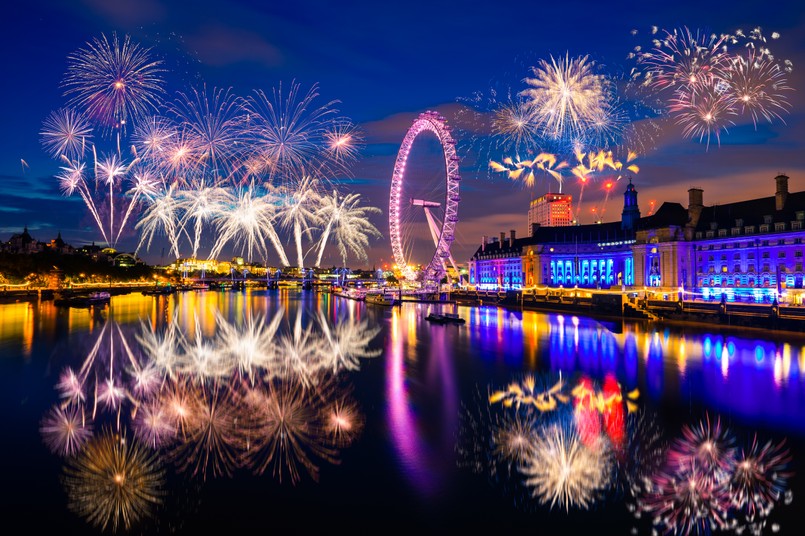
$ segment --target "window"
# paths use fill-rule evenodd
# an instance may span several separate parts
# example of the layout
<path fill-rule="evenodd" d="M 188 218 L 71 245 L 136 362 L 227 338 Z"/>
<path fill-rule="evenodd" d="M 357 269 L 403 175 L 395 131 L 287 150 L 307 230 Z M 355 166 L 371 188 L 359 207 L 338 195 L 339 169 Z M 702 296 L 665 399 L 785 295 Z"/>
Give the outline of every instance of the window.
<path fill-rule="evenodd" d="M 803 270 L 803 263 L 801 262 L 797 262 L 795 265 L 795 270 L 798 272 L 802 272 Z"/>
<path fill-rule="evenodd" d="M 713 238 L 714 236 L 714 231 L 710 230 L 711 231 L 706 231 L 706 238 Z"/>
<path fill-rule="evenodd" d="M 769 232 L 770 228 L 770 225 L 768 224 L 763 224 L 761 225 L 760 226 L 760 233 Z"/>
<path fill-rule="evenodd" d="M 795 238 L 793 243 L 796 244 L 802 244 L 802 238 Z"/>
<path fill-rule="evenodd" d="M 797 258 L 802 258 L 803 256 L 803 251 L 801 250 L 796 250 L 794 253 L 794 257 Z"/>
<path fill-rule="evenodd" d="M 770 258 L 770 254 L 769 252 L 765 252 L 762 254 L 762 258 L 765 259 L 766 259 Z"/>
<path fill-rule="evenodd" d="M 700 264 L 703 260 L 702 256 L 700 254 L 698 257 L 698 261 Z"/>
<path fill-rule="evenodd" d="M 733 227 L 731 230 L 731 235 L 734 236 L 740 235 L 740 227 Z"/>
<path fill-rule="evenodd" d="M 710 230 L 711 230 L 715 231 L 717 228 L 717 222 L 710 222 Z"/>
<path fill-rule="evenodd" d="M 745 233 L 748 234 L 754 234 L 755 232 L 755 226 L 746 226 L 745 229 Z"/>
<path fill-rule="evenodd" d="M 700 231 L 695 233 L 695 237 L 696 239 L 700 239 L 702 238 L 702 234 Z"/>
<path fill-rule="evenodd" d="M 769 246 L 769 241 L 767 240 L 763 240 L 762 242 L 762 246 Z"/>
<path fill-rule="evenodd" d="M 764 263 L 763 266 L 763 272 L 769 272 L 770 270 L 770 265 L 768 263 Z"/>
<path fill-rule="evenodd" d="M 718 231 L 718 235 L 719 237 L 723 237 L 727 236 L 727 230 L 725 229 L 719 229 Z"/>
<path fill-rule="evenodd" d="M 786 257 L 786 253 L 785 250 L 780 250 L 778 254 L 778 258 L 784 258 Z"/>
<path fill-rule="evenodd" d="M 722 261 L 726 261 L 727 260 L 727 256 L 726 254 L 722 254 L 720 257 L 721 262 Z"/>
<path fill-rule="evenodd" d="M 801 221 L 805 220 L 805 211 L 797 211 L 795 214 L 796 219 L 800 221 Z"/>
<path fill-rule="evenodd" d="M 763 218 L 764 224 L 771 224 L 772 222 L 772 216 L 770 215 L 764 215 Z"/>
<path fill-rule="evenodd" d="M 752 252 L 750 253 L 748 253 L 747 256 L 748 259 L 753 259 L 755 258 L 755 254 Z"/>
<path fill-rule="evenodd" d="M 791 224 L 791 229 L 794 230 L 801 230 L 802 228 L 802 222 L 800 221 L 792 221 Z"/>
<path fill-rule="evenodd" d="M 733 256 L 733 260 L 737 261 L 740 260 L 740 255 L 739 253 L 735 253 Z"/>
<path fill-rule="evenodd" d="M 739 218 L 735 220 L 735 226 L 739 228 L 743 226 L 743 219 L 741 218 Z"/>
<path fill-rule="evenodd" d="M 776 222 L 775 224 L 774 222 L 774 227 L 775 231 L 781 231 L 785 230 L 785 222 Z"/>
<path fill-rule="evenodd" d="M 733 268 L 733 272 L 736 273 L 740 273 L 741 271 L 741 265 L 739 264 L 735 264 Z"/>

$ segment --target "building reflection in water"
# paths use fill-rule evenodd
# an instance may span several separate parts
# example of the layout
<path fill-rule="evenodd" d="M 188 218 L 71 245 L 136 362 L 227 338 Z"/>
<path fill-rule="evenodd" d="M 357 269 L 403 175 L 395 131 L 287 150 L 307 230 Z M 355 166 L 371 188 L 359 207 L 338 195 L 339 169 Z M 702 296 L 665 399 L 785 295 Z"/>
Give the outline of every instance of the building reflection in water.
<path fill-rule="evenodd" d="M 682 399 L 742 418 L 745 422 L 762 423 L 805 432 L 805 406 L 791 400 L 801 400 L 805 394 L 805 347 L 787 342 L 775 342 L 769 332 L 763 332 L 764 340 L 752 338 L 751 332 L 713 333 L 691 329 L 684 333 L 677 329 L 632 323 L 615 326 L 575 316 L 529 312 L 504 312 L 491 308 L 475 308 L 470 316 L 470 344 L 481 359 L 495 362 L 516 359 L 528 369 L 558 372 L 582 371 L 601 382 L 609 372 L 630 389 L 639 386 L 649 399 L 675 402 Z"/>
<path fill-rule="evenodd" d="M 792 458 L 784 442 L 776 442 L 752 433 L 748 441 L 741 441 L 718 418 L 706 414 L 700 421 L 684 424 L 677 438 L 665 438 L 653 415 L 640 405 L 639 391 L 625 392 L 610 371 L 600 383 L 581 373 L 569 380 L 559 376 L 536 377 L 531 374 L 504 387 L 490 386 L 487 393 L 480 393 L 463 414 L 459 445 L 459 464 L 485 476 L 509 494 L 513 492 L 518 503 L 565 510 L 588 509 L 614 496 L 622 500 L 638 520 L 650 524 L 653 531 L 668 534 L 703 534 L 718 530 L 757 534 L 774 528 L 769 519 L 776 507 L 791 503 Z"/>
<path fill-rule="evenodd" d="M 172 317 L 152 316 L 138 327 L 107 320 L 94 334 L 80 366 L 64 368 L 56 387 L 60 400 L 42 419 L 40 430 L 45 444 L 65 461 L 63 480 L 71 509 L 100 529 L 127 529 L 153 515 L 166 495 L 167 469 L 200 479 L 232 476 L 236 469 L 243 468 L 294 484 L 307 477 L 316 482 L 321 464 L 338 462 L 340 450 L 350 446 L 363 430 L 363 414 L 342 371 L 357 371 L 362 360 L 381 354 L 369 346 L 379 330 L 347 313 L 328 321 L 321 310 L 307 315 L 300 306 L 290 318 L 282 308 L 271 318 L 249 313 L 229 321 L 216 308 L 201 317 L 174 312 Z"/>

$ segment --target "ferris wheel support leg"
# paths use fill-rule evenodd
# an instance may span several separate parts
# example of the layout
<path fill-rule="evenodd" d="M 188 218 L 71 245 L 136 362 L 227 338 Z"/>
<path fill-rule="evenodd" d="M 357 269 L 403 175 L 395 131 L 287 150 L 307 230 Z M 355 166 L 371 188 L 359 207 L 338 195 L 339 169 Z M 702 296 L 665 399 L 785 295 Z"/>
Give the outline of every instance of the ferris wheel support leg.
<path fill-rule="evenodd" d="M 441 224 L 437 222 L 428 207 L 423 207 L 425 212 L 431 234 L 435 247 L 438 247 L 439 237 L 441 230 Z"/>

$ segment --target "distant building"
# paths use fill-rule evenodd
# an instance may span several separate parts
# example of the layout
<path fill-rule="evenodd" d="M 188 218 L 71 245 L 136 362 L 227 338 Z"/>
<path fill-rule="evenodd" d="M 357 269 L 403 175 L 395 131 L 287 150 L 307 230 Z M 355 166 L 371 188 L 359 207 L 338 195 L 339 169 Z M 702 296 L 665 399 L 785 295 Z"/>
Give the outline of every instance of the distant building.
<path fill-rule="evenodd" d="M 687 207 L 665 201 L 653 215 L 640 217 L 636 189 L 630 181 L 624 193 L 624 205 L 620 222 L 564 227 L 534 226 L 530 236 L 516 240 L 513 232 L 508 240 L 502 232 L 499 240 L 483 238 L 482 243 L 469 262 L 469 283 L 481 289 L 515 289 L 527 286 L 544 285 L 554 287 L 607 288 L 613 286 L 630 289 L 655 289 L 661 294 L 674 297 L 683 291 L 686 298 L 769 303 L 776 299 L 790 303 L 802 303 L 805 296 L 805 243 L 805 192 L 788 193 L 788 176 L 778 175 L 775 179 L 776 195 L 734 203 L 704 206 L 702 189 L 690 188 Z"/>
<path fill-rule="evenodd" d="M 40 245 L 30 234 L 26 225 L 21 233 L 13 234 L 6 244 L 5 250 L 10 253 L 19 254 L 30 254 L 40 252 Z"/>
<path fill-rule="evenodd" d="M 554 193 L 548 193 L 540 197 L 531 201 L 528 213 L 528 231 L 531 232 L 534 224 L 551 227 L 568 226 L 573 223 L 572 212 L 572 195 L 568 194 Z"/>

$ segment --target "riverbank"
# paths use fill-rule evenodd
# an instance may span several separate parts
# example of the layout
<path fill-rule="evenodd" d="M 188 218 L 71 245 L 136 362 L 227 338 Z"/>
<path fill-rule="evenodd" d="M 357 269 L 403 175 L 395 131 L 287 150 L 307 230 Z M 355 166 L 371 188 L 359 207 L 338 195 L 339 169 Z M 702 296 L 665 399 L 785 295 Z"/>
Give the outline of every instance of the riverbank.
<path fill-rule="evenodd" d="M 451 298 L 460 304 L 473 305 L 494 305 L 507 308 L 577 315 L 606 320 L 633 320 L 685 326 L 716 326 L 727 329 L 790 332 L 805 335 L 805 307 L 765 304 L 727 303 L 694 301 L 638 300 L 622 301 L 620 294 L 609 294 L 605 300 L 600 295 L 571 297 L 563 296 L 524 294 L 519 291 L 489 292 L 462 291 L 451 293 Z"/>

